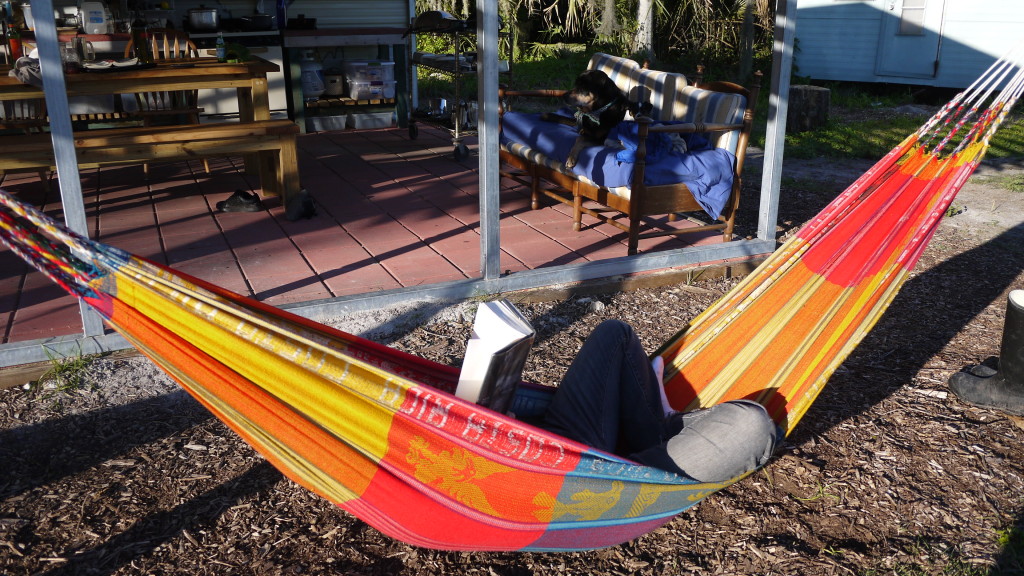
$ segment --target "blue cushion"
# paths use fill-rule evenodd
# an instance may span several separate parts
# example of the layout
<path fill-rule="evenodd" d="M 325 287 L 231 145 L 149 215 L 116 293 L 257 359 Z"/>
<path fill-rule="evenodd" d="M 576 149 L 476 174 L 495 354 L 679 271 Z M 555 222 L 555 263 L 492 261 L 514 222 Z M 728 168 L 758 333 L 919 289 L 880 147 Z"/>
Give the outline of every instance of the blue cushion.
<path fill-rule="evenodd" d="M 650 186 L 684 183 L 708 214 L 715 218 L 719 216 L 731 193 L 736 156 L 726 150 L 710 147 L 706 135 L 689 135 L 687 153 L 680 153 L 661 142 L 648 140 L 648 156 L 646 160 L 645 185 Z M 518 143 L 561 163 L 565 162 L 577 136 L 575 127 L 541 120 L 539 114 L 508 112 L 503 115 L 501 143 L 513 142 Z M 620 160 L 617 156 L 623 149 L 604 146 L 589 146 L 582 149 L 572 172 L 600 186 L 612 189 L 631 186 L 634 162 Z M 637 139 L 636 122 L 626 121 L 619 126 L 618 134 L 633 134 L 634 150 Z M 651 148 L 659 148 L 658 158 L 652 159 Z M 664 134 L 655 135 L 659 141 Z"/>

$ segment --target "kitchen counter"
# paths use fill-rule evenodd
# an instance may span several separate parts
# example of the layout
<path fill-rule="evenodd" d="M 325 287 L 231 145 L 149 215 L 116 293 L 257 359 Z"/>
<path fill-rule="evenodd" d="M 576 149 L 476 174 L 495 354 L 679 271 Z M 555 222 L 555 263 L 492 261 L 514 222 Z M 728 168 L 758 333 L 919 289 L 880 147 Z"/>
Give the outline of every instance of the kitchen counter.
<path fill-rule="evenodd" d="M 121 57 L 131 37 L 129 33 L 101 34 L 89 34 L 58 31 L 58 42 L 68 42 L 77 36 L 92 43 L 94 49 L 98 56 L 109 57 Z M 33 31 L 22 32 L 22 43 L 30 49 L 37 45 Z"/>

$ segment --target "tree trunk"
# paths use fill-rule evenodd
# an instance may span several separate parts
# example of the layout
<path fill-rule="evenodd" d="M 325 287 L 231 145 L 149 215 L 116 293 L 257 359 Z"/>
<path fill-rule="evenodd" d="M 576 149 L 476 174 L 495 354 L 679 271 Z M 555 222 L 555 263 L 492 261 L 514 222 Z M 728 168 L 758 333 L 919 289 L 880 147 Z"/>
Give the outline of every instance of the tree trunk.
<path fill-rule="evenodd" d="M 789 104 L 786 131 L 794 133 L 808 131 L 824 126 L 828 121 L 830 102 L 830 90 L 822 87 L 807 85 L 794 85 L 790 87 L 789 98 Z"/>
<path fill-rule="evenodd" d="M 648 59 L 653 59 L 653 0 L 639 0 L 637 11 L 637 36 L 634 48 L 637 53 L 645 53 Z"/>

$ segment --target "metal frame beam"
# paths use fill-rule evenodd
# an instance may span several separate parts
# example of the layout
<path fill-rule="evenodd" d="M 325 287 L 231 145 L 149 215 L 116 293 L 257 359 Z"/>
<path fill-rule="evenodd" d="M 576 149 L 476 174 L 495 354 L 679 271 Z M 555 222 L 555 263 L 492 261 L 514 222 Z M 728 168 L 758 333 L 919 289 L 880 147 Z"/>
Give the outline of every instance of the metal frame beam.
<path fill-rule="evenodd" d="M 561 266 L 524 271 L 491 279 L 479 278 L 283 305 L 281 309 L 317 321 L 326 321 L 349 314 L 379 310 L 413 302 L 450 303 L 481 296 L 547 287 L 570 285 L 603 278 L 611 278 L 647 272 L 694 269 L 705 263 L 741 263 L 769 253 L 775 248 L 775 241 L 746 240 L 722 244 L 616 258 L 581 264 Z M 108 334 L 100 336 L 67 336 L 0 345 L 0 367 L 48 361 L 52 355 L 73 357 L 80 354 L 93 354 L 128 349 L 132 346 L 118 334 Z"/>

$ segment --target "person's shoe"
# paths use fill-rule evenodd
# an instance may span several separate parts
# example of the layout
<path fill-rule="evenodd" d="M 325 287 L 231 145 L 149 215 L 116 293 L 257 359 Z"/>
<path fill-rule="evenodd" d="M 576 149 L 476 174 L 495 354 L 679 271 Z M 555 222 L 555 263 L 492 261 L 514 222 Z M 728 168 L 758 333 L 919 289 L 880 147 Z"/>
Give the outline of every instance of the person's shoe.
<path fill-rule="evenodd" d="M 257 194 L 238 189 L 227 200 L 216 203 L 217 209 L 222 212 L 255 212 L 263 210 L 263 206 L 261 201 Z"/>
<path fill-rule="evenodd" d="M 296 221 L 304 218 L 308 219 L 314 217 L 317 213 L 315 203 L 307 190 L 301 189 L 296 195 L 289 199 L 286 209 L 286 218 L 290 221 Z"/>
<path fill-rule="evenodd" d="M 951 390 L 962 400 L 980 407 L 995 409 L 1017 415 L 1024 415 L 1024 290 L 1016 290 L 1010 293 L 1008 303 L 997 370 L 984 364 L 969 367 L 951 376 L 948 382 Z"/>

